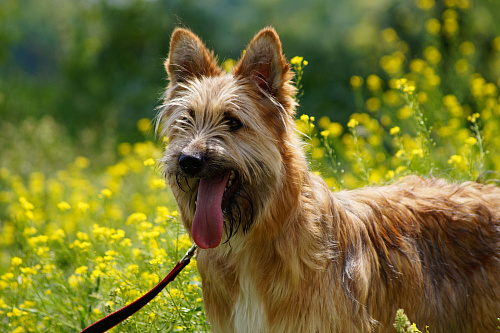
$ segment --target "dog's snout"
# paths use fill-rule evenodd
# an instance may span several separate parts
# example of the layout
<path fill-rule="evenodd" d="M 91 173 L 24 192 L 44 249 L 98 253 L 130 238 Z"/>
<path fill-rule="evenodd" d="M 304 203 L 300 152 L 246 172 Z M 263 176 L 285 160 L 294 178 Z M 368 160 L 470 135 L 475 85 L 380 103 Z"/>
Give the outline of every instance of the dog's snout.
<path fill-rule="evenodd" d="M 205 159 L 203 155 L 199 154 L 188 155 L 182 154 L 179 158 L 179 164 L 182 171 L 189 175 L 193 176 L 199 173 L 202 169 L 205 164 Z"/>

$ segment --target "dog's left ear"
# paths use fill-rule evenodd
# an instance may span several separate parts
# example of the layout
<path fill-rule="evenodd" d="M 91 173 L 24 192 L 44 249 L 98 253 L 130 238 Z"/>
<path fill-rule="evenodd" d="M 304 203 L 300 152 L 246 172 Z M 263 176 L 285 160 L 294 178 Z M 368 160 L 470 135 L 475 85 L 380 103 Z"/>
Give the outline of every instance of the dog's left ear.
<path fill-rule="evenodd" d="M 290 67 L 282 53 L 282 47 L 277 32 L 272 28 L 264 28 L 254 37 L 248 46 L 242 58 L 237 65 L 234 71 L 235 76 L 240 76 L 249 77 L 254 80 L 261 89 L 275 96 L 282 87 L 284 83 L 290 80 L 290 76 L 289 71 Z"/>

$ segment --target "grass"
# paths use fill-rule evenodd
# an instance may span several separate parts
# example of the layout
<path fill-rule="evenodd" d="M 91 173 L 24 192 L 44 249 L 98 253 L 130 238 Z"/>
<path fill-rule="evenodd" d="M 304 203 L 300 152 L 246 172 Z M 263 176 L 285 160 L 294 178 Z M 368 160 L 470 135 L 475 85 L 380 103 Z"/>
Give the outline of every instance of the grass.
<path fill-rule="evenodd" d="M 47 118 L 39 121 L 27 119 L 17 128 L 7 123 L 0 125 L 2 156 L 0 172 L 0 332 L 77 332 L 94 321 L 136 299 L 163 278 L 191 245 L 180 223 L 174 200 L 155 166 L 161 154 L 161 145 L 150 140 L 133 144 L 124 142 L 117 144 L 111 139 L 102 153 L 77 150 L 67 137 L 53 120 Z M 350 83 L 358 110 L 346 125 L 333 121 L 333 117 L 301 115 L 296 121 L 299 131 L 303 133 L 312 170 L 322 176 L 334 191 L 394 181 L 408 174 L 431 175 L 457 181 L 496 178 L 500 167 L 500 107 L 497 82 L 488 82 L 474 61 L 476 49 L 471 41 L 460 39 L 452 23 L 458 23 L 467 0 L 444 8 L 442 17 L 432 17 L 433 1 L 416 1 L 422 11 L 429 11 L 422 52 L 412 50 L 393 28 L 387 28 L 380 32 L 386 53 L 380 60 L 380 73 L 352 77 Z M 199 277 L 194 260 L 167 289 L 140 312 L 114 329 L 115 332 L 205 332 L 210 330 L 204 315 Z M 402 313 L 398 313 L 399 331 L 418 331 Z M 297 56 L 292 62 L 299 75 L 297 79 L 299 87 L 306 62 Z M 445 47 L 438 40 L 453 40 L 452 56 L 441 56 Z M 138 121 L 139 131 L 150 132 L 150 120 L 142 119 Z M 500 59 L 500 39 L 493 39 L 490 45 Z M 455 90 L 448 89 L 450 80 L 455 80 Z"/>

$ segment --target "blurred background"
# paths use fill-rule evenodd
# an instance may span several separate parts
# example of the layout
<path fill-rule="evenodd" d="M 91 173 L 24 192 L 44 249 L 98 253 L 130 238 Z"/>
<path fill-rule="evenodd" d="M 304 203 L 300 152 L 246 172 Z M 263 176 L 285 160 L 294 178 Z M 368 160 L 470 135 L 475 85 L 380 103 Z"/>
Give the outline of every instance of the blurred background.
<path fill-rule="evenodd" d="M 15 146 L 17 150 L 30 150 L 42 141 L 48 141 L 43 158 L 64 159 L 66 146 L 106 153 L 122 141 L 134 142 L 145 138 L 136 127 L 138 119 L 152 119 L 161 94 L 167 83 L 163 62 L 167 54 L 170 34 L 175 26 L 188 27 L 201 37 L 222 61 L 229 58 L 237 59 L 245 46 L 259 29 L 268 25 L 274 26 L 280 35 L 288 59 L 298 55 L 308 61 L 302 81 L 304 91 L 299 112 L 317 116 L 327 115 L 331 120 L 345 124 L 351 114 L 360 108 L 353 93 L 351 79 L 353 75 L 364 77 L 374 73 L 383 79 L 398 76 L 392 66 L 406 67 L 414 57 L 422 57 L 423 47 L 428 46 L 431 36 L 443 59 L 452 55 L 446 52 L 453 47 L 453 39 L 445 32 L 432 35 L 432 17 L 446 29 L 446 9 L 456 13 L 455 24 L 461 25 L 454 39 L 472 41 L 476 51 L 469 59 L 488 81 L 497 82 L 500 70 L 497 51 L 491 43 L 500 33 L 500 0 L 420 0 L 412 1 L 382 0 L 267 0 L 245 1 L 223 0 L 88 0 L 74 1 L 52 0 L 0 0 L 0 155 L 9 148 L 19 135 L 24 136 L 25 146 Z M 445 80 L 441 80 L 443 95 L 452 91 L 460 98 L 460 93 Z M 396 32 L 400 42 L 389 47 L 392 32 Z M 384 55 L 394 55 L 384 63 Z M 395 52 L 401 52 L 405 55 L 398 58 Z M 439 70 L 446 72 L 446 63 Z M 52 149 L 57 142 L 61 149 Z M 35 160 L 37 152 L 31 153 Z"/>

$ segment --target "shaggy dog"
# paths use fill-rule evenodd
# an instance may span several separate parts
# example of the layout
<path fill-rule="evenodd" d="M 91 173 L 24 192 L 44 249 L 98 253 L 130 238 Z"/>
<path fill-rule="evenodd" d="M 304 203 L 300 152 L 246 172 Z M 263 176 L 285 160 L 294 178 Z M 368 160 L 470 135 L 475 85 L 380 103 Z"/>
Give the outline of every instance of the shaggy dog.
<path fill-rule="evenodd" d="M 158 117 L 161 131 L 169 140 L 163 159 L 164 173 L 179 206 L 185 227 L 198 247 L 198 266 L 202 279 L 206 313 L 214 332 L 380 332 L 393 331 L 394 314 L 400 307 L 418 327 L 429 326 L 431 332 L 493 332 L 500 312 L 500 188 L 475 183 L 451 184 L 439 179 L 408 178 L 392 185 L 332 193 L 321 178 L 311 173 L 294 123 L 296 90 L 291 83 L 293 74 L 284 56 L 278 34 L 271 28 L 265 28 L 254 37 L 232 72 L 223 71 L 198 37 L 187 29 L 176 29 L 172 36 L 169 55 L 165 64 L 170 80 Z"/>

